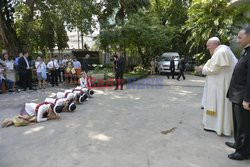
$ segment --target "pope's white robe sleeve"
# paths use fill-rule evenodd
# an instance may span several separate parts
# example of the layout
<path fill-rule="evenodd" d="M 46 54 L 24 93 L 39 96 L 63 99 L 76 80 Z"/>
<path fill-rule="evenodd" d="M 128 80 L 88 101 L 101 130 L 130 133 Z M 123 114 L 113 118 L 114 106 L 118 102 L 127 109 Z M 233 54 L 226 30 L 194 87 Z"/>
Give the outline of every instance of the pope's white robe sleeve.
<path fill-rule="evenodd" d="M 227 46 L 221 45 L 216 49 L 214 54 L 210 60 L 206 63 L 202 70 L 202 74 L 205 75 L 211 75 L 218 74 L 220 71 L 222 67 L 226 67 L 231 65 L 230 60 L 231 56 L 228 56 L 232 54 L 231 53 L 230 49 L 227 48 Z"/>
<path fill-rule="evenodd" d="M 211 62 L 211 58 L 205 65 L 202 70 L 202 74 L 205 75 L 214 75 L 219 73 L 221 69 L 221 67 L 211 63 L 210 60 Z"/>

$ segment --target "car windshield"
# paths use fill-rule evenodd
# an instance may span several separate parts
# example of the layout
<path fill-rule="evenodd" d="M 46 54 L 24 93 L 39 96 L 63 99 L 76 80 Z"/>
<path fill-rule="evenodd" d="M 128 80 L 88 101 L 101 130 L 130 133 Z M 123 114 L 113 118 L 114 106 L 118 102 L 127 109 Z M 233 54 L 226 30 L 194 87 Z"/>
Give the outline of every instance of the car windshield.
<path fill-rule="evenodd" d="M 161 61 L 170 61 L 172 59 L 169 57 L 163 57 L 162 56 Z"/>

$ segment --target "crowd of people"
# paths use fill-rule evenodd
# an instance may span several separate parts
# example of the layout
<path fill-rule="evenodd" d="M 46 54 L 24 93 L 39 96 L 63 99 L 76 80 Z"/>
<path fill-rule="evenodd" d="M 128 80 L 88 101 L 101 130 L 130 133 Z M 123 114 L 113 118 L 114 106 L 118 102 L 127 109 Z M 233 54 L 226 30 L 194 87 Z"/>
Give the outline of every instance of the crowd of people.
<path fill-rule="evenodd" d="M 59 113 L 64 112 L 72 112 L 76 110 L 76 104 L 80 104 L 82 103 L 94 95 L 94 91 L 89 88 L 89 81 L 85 72 L 82 72 L 81 75 L 80 82 L 81 80 L 80 85 L 73 89 L 69 89 L 62 92 L 53 93 L 50 97 L 46 98 L 43 102 L 39 103 L 25 103 L 21 109 L 19 115 L 13 118 L 8 118 L 3 121 L 1 127 L 8 127 L 12 125 L 18 126 L 22 126 L 29 125 L 35 123 L 43 122 L 49 120 L 55 119 L 59 119 L 60 117 Z"/>
<path fill-rule="evenodd" d="M 19 91 L 23 90 L 24 92 L 28 88 L 31 90 L 37 90 L 34 86 L 34 81 L 37 81 L 38 85 L 38 89 L 45 89 L 48 81 L 49 81 L 52 87 L 57 86 L 62 82 L 66 80 L 69 83 L 79 84 L 79 78 L 82 71 L 82 67 L 80 62 L 75 57 L 67 56 L 62 59 L 59 59 L 55 56 L 51 56 L 51 59 L 46 63 L 40 56 L 35 60 L 31 60 L 28 52 L 24 51 L 19 53 L 19 56 L 15 60 L 11 60 L 7 51 L 3 49 L 2 54 L 2 58 L 0 58 L 0 89 L 3 85 L 6 85 L 9 92 L 13 92 L 15 90 Z M 84 71 L 88 72 L 88 68 L 84 63 Z M 87 66 L 91 66 L 88 64 L 87 62 Z M 85 57 L 89 57 L 88 55 Z"/>
<path fill-rule="evenodd" d="M 250 26 L 249 26 L 239 31 L 237 41 L 244 52 L 238 61 L 229 47 L 221 44 L 219 38 L 215 37 L 210 38 L 207 42 L 207 48 L 211 55 L 211 57 L 204 66 L 200 66 L 196 68 L 196 72 L 202 72 L 202 74 L 206 76 L 206 80 L 202 99 L 203 119 L 204 130 L 216 132 L 219 135 L 231 136 L 234 131 L 234 143 L 227 142 L 224 144 L 236 150 L 227 157 L 234 160 L 242 160 L 250 158 Z"/>

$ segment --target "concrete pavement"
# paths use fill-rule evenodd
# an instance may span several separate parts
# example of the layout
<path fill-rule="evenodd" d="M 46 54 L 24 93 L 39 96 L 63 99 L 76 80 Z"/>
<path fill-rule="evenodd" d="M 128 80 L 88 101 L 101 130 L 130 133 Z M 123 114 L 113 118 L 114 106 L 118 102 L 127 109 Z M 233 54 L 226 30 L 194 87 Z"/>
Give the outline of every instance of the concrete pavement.
<path fill-rule="evenodd" d="M 226 156 L 234 151 L 224 145 L 224 141 L 234 141 L 229 137 L 221 137 L 212 132 L 207 132 L 203 131 L 202 123 L 202 112 L 200 105 L 203 90 L 204 78 L 188 75 L 186 81 L 180 81 L 169 79 L 164 76 L 149 76 L 148 79 L 156 78 L 163 79 L 163 85 L 162 89 L 126 89 L 122 91 L 106 90 L 96 90 L 94 97 L 83 104 L 77 106 L 77 111 L 73 113 L 61 113 L 61 120 L 49 121 L 25 127 L 12 127 L 0 129 L 0 167 L 16 167 L 20 166 L 29 167 L 39 166 L 58 167 L 160 167 L 250 167 L 250 161 L 231 161 Z M 44 91 L 26 92 L 16 93 L 5 95 L 0 95 L 0 121 L 7 117 L 11 117 L 17 115 L 24 102 L 40 102 L 53 92 L 64 90 L 61 88 L 54 89 L 50 88 Z"/>

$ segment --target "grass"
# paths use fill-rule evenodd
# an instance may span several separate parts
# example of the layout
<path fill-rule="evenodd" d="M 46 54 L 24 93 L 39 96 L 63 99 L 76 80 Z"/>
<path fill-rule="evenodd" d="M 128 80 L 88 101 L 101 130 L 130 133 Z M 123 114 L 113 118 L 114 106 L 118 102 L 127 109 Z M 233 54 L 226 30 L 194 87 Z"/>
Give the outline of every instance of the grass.
<path fill-rule="evenodd" d="M 136 78 L 135 80 L 141 79 L 147 77 L 149 75 L 149 71 L 142 71 L 136 72 L 132 71 L 134 72 L 125 73 L 123 76 L 124 80 L 124 83 L 127 83 L 127 79 L 130 78 Z M 111 71 L 103 71 L 103 73 L 105 73 L 104 77 L 105 77 L 103 81 L 104 83 L 105 86 L 106 84 L 107 79 L 115 79 L 115 73 Z M 93 82 L 93 84 L 97 85 L 98 88 L 98 80 L 97 82 Z M 102 73 L 102 71 L 98 71 L 101 73 Z M 100 86 L 101 86 L 100 82 L 99 85 Z"/>

